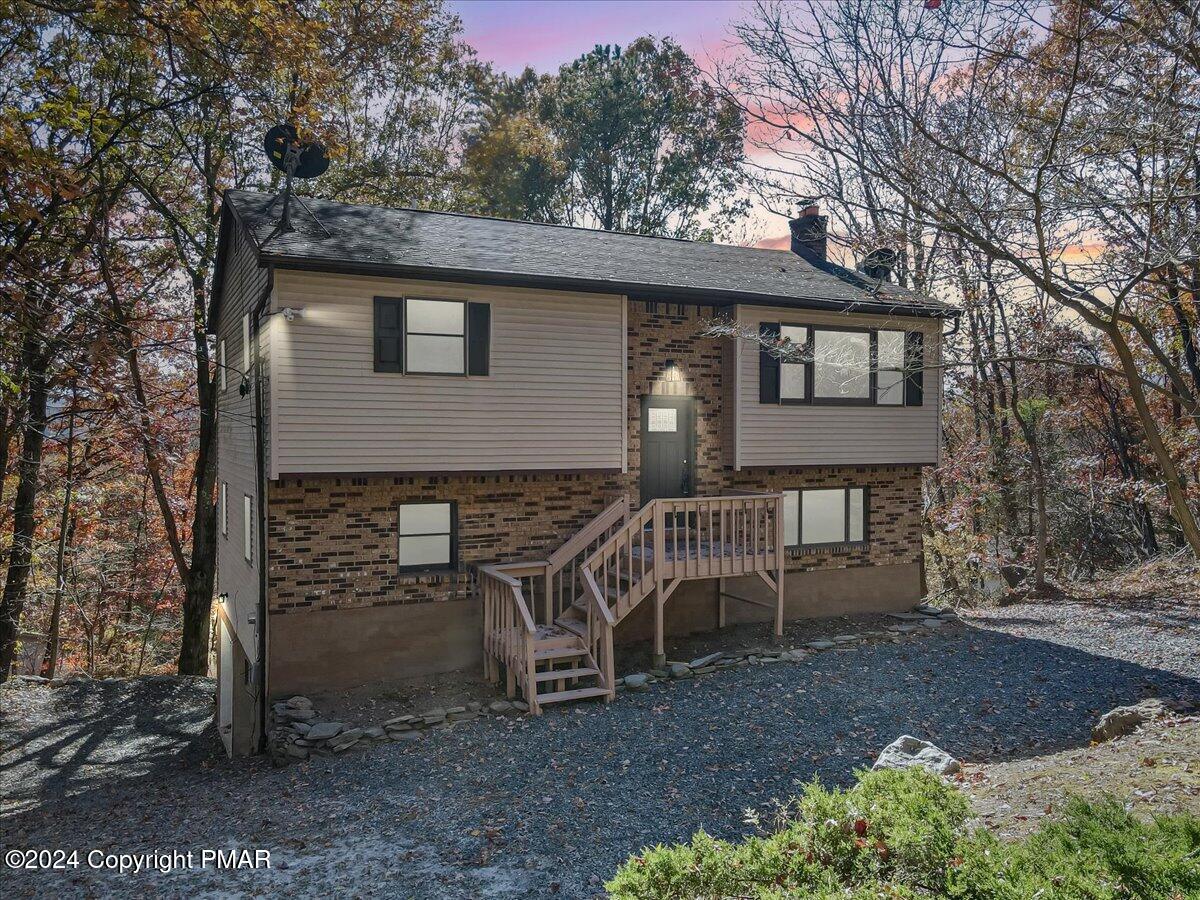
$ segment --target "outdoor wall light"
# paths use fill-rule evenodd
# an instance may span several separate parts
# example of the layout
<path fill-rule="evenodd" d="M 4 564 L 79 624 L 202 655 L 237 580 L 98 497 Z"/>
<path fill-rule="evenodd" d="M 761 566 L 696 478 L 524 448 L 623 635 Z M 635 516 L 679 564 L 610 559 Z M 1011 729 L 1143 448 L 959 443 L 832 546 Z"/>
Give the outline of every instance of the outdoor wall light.
<path fill-rule="evenodd" d="M 304 313 L 304 307 L 285 307 L 280 310 L 286 321 L 291 322 L 298 317 L 303 317 Z"/>

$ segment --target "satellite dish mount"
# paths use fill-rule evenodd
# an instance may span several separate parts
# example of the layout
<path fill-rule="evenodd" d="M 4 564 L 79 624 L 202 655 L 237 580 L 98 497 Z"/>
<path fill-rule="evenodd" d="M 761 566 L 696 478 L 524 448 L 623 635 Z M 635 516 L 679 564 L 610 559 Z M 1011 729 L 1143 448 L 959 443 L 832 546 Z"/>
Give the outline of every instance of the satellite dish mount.
<path fill-rule="evenodd" d="M 285 184 L 283 194 L 283 210 L 279 230 L 285 232 L 293 230 L 291 225 L 290 204 L 292 197 L 293 178 L 309 179 L 319 176 L 328 169 L 329 160 L 323 147 L 319 142 L 301 142 L 296 127 L 290 124 L 280 124 L 269 129 L 264 137 L 264 149 L 273 167 L 285 174 Z"/>

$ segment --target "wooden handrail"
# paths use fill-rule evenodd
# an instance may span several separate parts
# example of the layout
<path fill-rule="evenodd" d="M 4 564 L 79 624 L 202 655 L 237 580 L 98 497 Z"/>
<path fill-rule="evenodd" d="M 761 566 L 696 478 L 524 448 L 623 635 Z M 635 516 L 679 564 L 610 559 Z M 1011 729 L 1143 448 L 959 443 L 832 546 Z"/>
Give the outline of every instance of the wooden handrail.
<path fill-rule="evenodd" d="M 577 555 L 615 523 L 625 518 L 629 511 L 629 499 L 627 495 L 615 500 L 566 543 L 549 556 L 548 565 L 551 574 L 562 568 L 563 565 Z"/>
<path fill-rule="evenodd" d="M 604 601 L 599 587 L 591 571 L 585 568 L 582 573 L 583 580 L 591 592 L 591 599 L 594 600 L 601 613 L 606 625 L 610 627 L 615 627 L 616 621 L 610 609 Z"/>
<path fill-rule="evenodd" d="M 526 632 L 536 635 L 536 628 L 532 616 L 524 599 L 520 581 L 516 578 L 507 574 L 494 565 L 482 565 L 478 567 L 481 573 L 496 579 L 507 585 L 511 588 L 514 603 L 525 627 Z"/>

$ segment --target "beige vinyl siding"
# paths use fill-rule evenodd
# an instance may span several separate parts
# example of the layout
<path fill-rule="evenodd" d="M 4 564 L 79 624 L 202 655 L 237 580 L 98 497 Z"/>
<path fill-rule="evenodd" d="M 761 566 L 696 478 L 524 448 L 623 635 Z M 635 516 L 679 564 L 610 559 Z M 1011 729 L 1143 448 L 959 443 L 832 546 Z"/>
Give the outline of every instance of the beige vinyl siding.
<path fill-rule="evenodd" d="M 622 468 L 624 446 L 624 300 L 621 296 L 571 293 L 277 270 L 273 309 L 303 307 L 303 315 L 288 323 L 281 315 L 271 316 L 272 477 L 293 473 L 481 471 Z M 373 372 L 373 298 L 377 296 L 478 301 L 491 305 L 490 375 L 484 376 L 409 375 Z"/>
<path fill-rule="evenodd" d="M 940 441 L 941 371 L 935 367 L 940 357 L 940 320 L 738 306 L 738 321 L 755 329 L 762 322 L 785 322 L 799 324 L 923 331 L 925 359 L 923 406 L 912 407 L 761 404 L 759 400 L 758 352 L 755 346 L 742 347 L 738 364 L 737 451 L 738 467 L 789 465 L 828 465 L 934 463 L 938 460 Z"/>
<path fill-rule="evenodd" d="M 218 532 L 216 592 L 228 596 L 228 613 L 243 651 L 252 662 L 257 658 L 258 643 L 255 625 L 250 621 L 257 611 L 259 583 L 257 546 L 249 564 L 244 558 L 245 525 L 243 513 L 243 496 L 254 498 L 253 513 L 257 516 L 257 489 L 255 475 L 254 413 L 253 392 L 243 398 L 240 391 L 244 362 L 243 318 L 260 299 L 267 284 L 267 271 L 259 268 L 239 226 L 232 227 L 227 254 L 223 296 L 216 337 L 224 348 L 223 356 L 230 367 L 227 380 L 218 379 L 218 483 L 229 507 L 218 512 L 228 524 L 227 532 Z M 266 353 L 265 341 L 260 338 L 260 352 Z M 252 527 L 252 535 L 257 538 L 257 529 Z"/>

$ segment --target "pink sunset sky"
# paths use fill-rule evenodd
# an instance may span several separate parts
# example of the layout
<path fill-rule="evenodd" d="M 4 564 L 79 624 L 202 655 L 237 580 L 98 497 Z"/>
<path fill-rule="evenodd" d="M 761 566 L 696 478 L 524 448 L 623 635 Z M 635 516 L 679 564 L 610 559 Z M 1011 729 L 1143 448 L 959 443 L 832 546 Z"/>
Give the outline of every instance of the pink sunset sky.
<path fill-rule="evenodd" d="M 482 58 L 505 72 L 518 73 L 528 65 L 540 72 L 552 72 L 601 43 L 624 45 L 643 35 L 674 38 L 706 70 L 711 59 L 719 56 L 731 37 L 730 23 L 741 16 L 743 3 L 736 0 L 452 0 L 449 5 L 462 19 L 466 39 Z M 786 224 L 778 217 L 756 208 L 747 227 L 747 238 L 764 246 L 787 247 Z"/>

